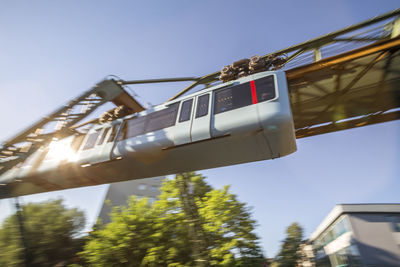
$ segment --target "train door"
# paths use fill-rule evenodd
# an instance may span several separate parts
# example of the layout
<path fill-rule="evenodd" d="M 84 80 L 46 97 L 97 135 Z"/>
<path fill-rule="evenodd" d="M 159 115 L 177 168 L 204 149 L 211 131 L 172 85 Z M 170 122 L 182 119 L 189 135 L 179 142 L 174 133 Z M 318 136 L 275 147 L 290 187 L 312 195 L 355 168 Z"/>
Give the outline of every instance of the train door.
<path fill-rule="evenodd" d="M 174 144 L 176 145 L 180 145 L 188 143 L 192 142 L 191 141 L 191 131 L 192 117 L 193 110 L 194 98 L 193 98 L 182 101 L 179 111 L 178 116 L 178 120 L 174 128 L 175 128 L 174 137 Z"/>
<path fill-rule="evenodd" d="M 211 110 L 210 99 L 211 101 L 210 92 L 196 97 L 196 106 L 194 116 L 192 120 L 191 135 L 191 141 L 194 142 L 211 138 L 210 131 L 210 126 Z"/>

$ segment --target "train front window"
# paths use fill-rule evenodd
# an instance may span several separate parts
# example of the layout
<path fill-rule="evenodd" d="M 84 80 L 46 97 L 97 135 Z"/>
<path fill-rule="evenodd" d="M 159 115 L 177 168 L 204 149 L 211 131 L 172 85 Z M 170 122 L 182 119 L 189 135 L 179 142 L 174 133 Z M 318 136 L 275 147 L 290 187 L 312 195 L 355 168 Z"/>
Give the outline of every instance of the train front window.
<path fill-rule="evenodd" d="M 218 90 L 215 92 L 214 105 L 214 114 L 216 114 L 247 106 L 252 104 L 252 99 L 250 83 L 249 82 L 241 84 L 234 86 Z"/>
<path fill-rule="evenodd" d="M 209 98 L 209 94 L 207 94 L 199 97 L 198 100 L 196 112 L 196 118 L 203 117 L 201 116 L 205 116 L 208 114 Z"/>
<path fill-rule="evenodd" d="M 182 106 L 180 114 L 179 122 L 182 122 L 190 120 L 190 118 L 192 107 L 193 99 L 189 99 L 191 100 L 187 100 L 182 103 Z"/>
<path fill-rule="evenodd" d="M 257 80 L 255 80 L 255 84 L 258 102 L 262 102 L 270 100 L 275 98 L 276 94 L 275 92 L 274 77 L 275 76 L 271 75 Z"/>
<path fill-rule="evenodd" d="M 89 134 L 89 135 L 85 144 L 82 150 L 86 150 L 90 149 L 94 147 L 99 136 L 101 131 L 101 129 L 97 129 L 94 133 Z"/>

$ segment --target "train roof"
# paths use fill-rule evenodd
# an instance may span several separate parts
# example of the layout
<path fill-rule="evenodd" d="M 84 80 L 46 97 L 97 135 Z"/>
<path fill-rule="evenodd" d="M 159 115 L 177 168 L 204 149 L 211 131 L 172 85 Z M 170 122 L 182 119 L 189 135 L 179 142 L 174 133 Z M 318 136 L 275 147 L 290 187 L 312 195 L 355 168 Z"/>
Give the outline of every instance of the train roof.
<path fill-rule="evenodd" d="M 265 72 L 261 72 L 253 74 L 234 80 L 219 84 L 204 88 L 193 93 L 186 95 L 184 95 L 176 99 L 164 103 L 156 106 L 154 107 L 161 106 L 167 106 L 171 104 L 179 102 L 186 99 L 197 95 L 202 93 L 206 93 L 213 90 L 221 88 L 230 86 L 232 85 L 244 83 L 249 81 L 263 77 L 269 74 L 273 74 L 279 72 L 283 72 L 281 71 L 263 71 Z"/>

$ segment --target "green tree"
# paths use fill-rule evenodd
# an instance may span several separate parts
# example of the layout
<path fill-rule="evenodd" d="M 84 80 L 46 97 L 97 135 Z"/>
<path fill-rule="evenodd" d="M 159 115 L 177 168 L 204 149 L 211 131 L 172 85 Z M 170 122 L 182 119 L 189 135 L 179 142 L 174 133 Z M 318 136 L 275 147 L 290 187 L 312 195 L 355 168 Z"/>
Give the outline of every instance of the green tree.
<path fill-rule="evenodd" d="M 229 187 L 225 186 L 222 190 L 213 190 L 207 193 L 203 201 L 199 201 L 199 212 L 204 221 L 203 226 L 206 232 L 209 243 L 210 252 L 213 265 L 222 266 L 260 266 L 263 259 L 261 251 L 258 245 L 258 238 L 253 232 L 255 225 L 255 221 L 251 219 L 249 210 L 244 203 L 240 203 L 237 199 L 235 195 L 229 192 Z"/>
<path fill-rule="evenodd" d="M 32 203 L 22 206 L 21 215 L 23 219 L 24 238 L 25 244 L 22 241 L 17 214 L 12 215 L 5 220 L 0 228 L 0 266 L 24 266 L 25 259 L 24 254 L 28 255 L 29 261 L 29 266 L 53 266 L 58 263 L 63 262 L 68 263 L 73 259 L 78 251 L 82 249 L 83 243 L 82 239 L 78 238 L 85 224 L 84 214 L 80 211 L 76 209 L 66 209 L 61 200 L 55 200 L 41 203 Z"/>
<path fill-rule="evenodd" d="M 146 199 L 139 200 L 134 196 L 130 199 L 127 207 L 122 207 L 114 208 L 111 214 L 112 222 L 99 230 L 95 230 L 90 233 L 89 240 L 86 244 L 84 250 L 81 254 L 91 266 L 141 266 L 142 259 L 146 256 L 148 248 L 152 246 L 155 233 L 153 227 L 154 210 L 149 209 Z"/>
<path fill-rule="evenodd" d="M 130 199 L 127 207 L 115 208 L 111 214 L 112 222 L 92 234 L 83 251 L 80 255 L 92 266 L 260 266 L 263 259 L 257 237 L 253 232 L 255 225 L 255 221 L 251 219 L 250 212 L 246 205 L 238 201 L 235 195 L 230 194 L 228 186 L 221 190 L 214 190 L 207 184 L 202 176 L 194 173 L 178 175 L 175 179 L 164 181 L 159 199 L 151 205 L 144 199 L 139 200 L 134 197 Z"/>
<path fill-rule="evenodd" d="M 277 257 L 277 261 L 280 267 L 291 267 L 296 266 L 297 262 L 300 258 L 300 255 L 298 254 L 298 250 L 303 238 L 303 229 L 299 224 L 295 222 L 290 225 L 286 230 L 286 237 L 283 242 L 279 253 Z"/>

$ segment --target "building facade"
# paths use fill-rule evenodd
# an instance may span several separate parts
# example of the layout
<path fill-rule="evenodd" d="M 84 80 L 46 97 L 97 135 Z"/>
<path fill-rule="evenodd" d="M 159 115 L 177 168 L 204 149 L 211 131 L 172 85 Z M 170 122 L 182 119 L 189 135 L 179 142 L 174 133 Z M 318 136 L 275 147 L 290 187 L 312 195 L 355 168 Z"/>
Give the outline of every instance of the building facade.
<path fill-rule="evenodd" d="M 400 267 L 400 204 L 342 204 L 335 207 L 312 234 L 310 238 L 313 247 L 315 259 L 315 263 L 317 267 L 333 266 L 341 266 L 396 267 Z"/>
<path fill-rule="evenodd" d="M 297 267 L 315 267 L 315 262 L 314 253 L 312 245 L 309 241 L 303 241 L 300 245 L 297 252 L 299 256 L 299 259 L 297 263 Z"/>
<path fill-rule="evenodd" d="M 153 177 L 155 178 L 150 178 L 135 180 L 113 183 L 109 187 L 104 199 L 104 201 L 98 217 L 102 222 L 104 224 L 111 222 L 110 213 L 113 207 L 118 206 L 126 205 L 128 200 L 130 196 L 134 195 L 139 198 L 147 197 L 150 203 L 154 202 L 157 198 L 160 193 L 160 189 L 162 182 L 165 177 Z"/>

